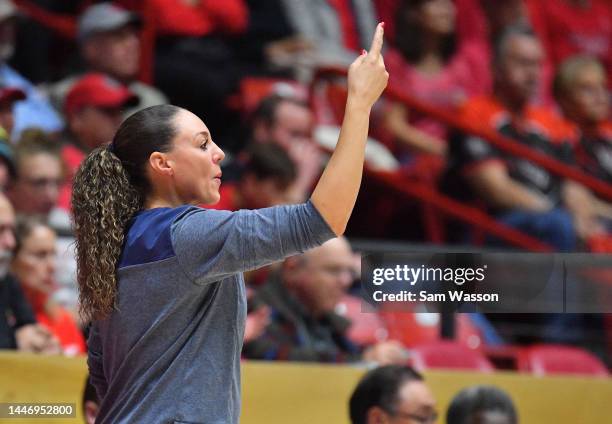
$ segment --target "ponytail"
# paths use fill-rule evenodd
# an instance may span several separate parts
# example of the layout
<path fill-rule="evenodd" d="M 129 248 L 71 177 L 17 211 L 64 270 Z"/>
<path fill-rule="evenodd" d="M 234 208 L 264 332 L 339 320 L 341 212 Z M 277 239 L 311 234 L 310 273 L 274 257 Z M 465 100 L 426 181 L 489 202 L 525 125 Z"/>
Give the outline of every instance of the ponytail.
<path fill-rule="evenodd" d="M 131 218 L 143 207 L 146 197 L 151 190 L 151 185 L 147 177 L 147 163 L 152 152 L 166 152 L 170 150 L 176 133 L 174 118 L 182 109 L 172 105 L 160 105 L 147 108 L 133 114 L 122 123 L 108 148 L 101 147 L 91 152 L 79 168 L 73 184 L 72 203 L 76 236 L 77 276 L 79 288 L 80 313 L 85 322 L 106 318 L 116 306 L 117 290 L 116 268 L 122 249 L 126 227 Z"/>
<path fill-rule="evenodd" d="M 79 288 L 80 313 L 85 322 L 106 317 L 114 309 L 117 292 L 116 264 L 121 253 L 126 225 L 135 213 L 142 208 L 143 199 L 140 191 L 130 184 L 130 178 L 118 157 L 107 148 L 102 147 L 91 152 L 80 167 L 75 177 L 72 196 L 72 205 L 74 216 L 74 226 L 76 235 L 77 277 Z"/>

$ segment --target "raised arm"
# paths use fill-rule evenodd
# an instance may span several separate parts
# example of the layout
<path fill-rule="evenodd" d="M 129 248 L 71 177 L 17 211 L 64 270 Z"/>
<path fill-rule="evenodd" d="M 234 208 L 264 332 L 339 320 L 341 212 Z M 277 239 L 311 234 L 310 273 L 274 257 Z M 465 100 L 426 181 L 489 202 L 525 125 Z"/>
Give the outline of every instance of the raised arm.
<path fill-rule="evenodd" d="M 381 22 L 377 27 L 369 52 L 358 57 L 349 67 L 348 78 L 348 94 L 345 113 L 338 143 L 311 197 L 312 202 L 336 235 L 343 234 L 355 204 L 362 178 L 365 148 L 369 125 L 369 116 L 372 106 L 380 96 L 387 84 L 388 77 L 381 52 L 383 41 L 383 25 Z"/>

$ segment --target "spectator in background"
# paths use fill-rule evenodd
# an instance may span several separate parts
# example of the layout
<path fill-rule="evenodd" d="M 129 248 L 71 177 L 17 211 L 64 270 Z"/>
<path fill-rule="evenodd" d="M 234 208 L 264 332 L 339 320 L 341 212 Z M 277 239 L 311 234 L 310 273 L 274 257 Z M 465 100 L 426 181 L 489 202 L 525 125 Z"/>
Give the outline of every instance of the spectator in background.
<path fill-rule="evenodd" d="M 150 0 L 149 5 L 156 32 L 154 73 L 155 83 L 169 98 L 173 104 L 186 108 L 206 121 L 218 144 L 224 146 L 233 142 L 235 127 L 231 123 L 238 119 L 226 106 L 227 97 L 235 91 L 242 72 L 238 65 L 237 55 L 233 50 L 230 40 L 246 31 L 248 23 L 248 11 L 243 0 L 205 1 L 161 0 Z"/>
<path fill-rule="evenodd" d="M 82 161 L 91 150 L 111 142 L 115 133 L 123 119 L 125 110 L 138 103 L 138 97 L 127 88 L 104 74 L 96 73 L 89 73 L 84 76 L 72 87 L 67 96 L 64 107 L 67 124 L 67 131 L 65 135 L 65 143 L 62 149 L 62 156 L 67 168 L 67 174 L 60 195 L 59 206 L 65 210 L 70 210 L 70 201 L 73 177 Z"/>
<path fill-rule="evenodd" d="M 155 88 L 137 80 L 140 64 L 140 44 L 139 33 L 141 22 L 138 16 L 110 3 L 101 3 L 92 6 L 85 10 L 78 20 L 78 39 L 83 59 L 89 72 L 98 72 L 109 76 L 129 88 L 130 91 L 138 96 L 140 101 L 137 105 L 133 105 L 124 111 L 124 118 L 136 111 L 150 106 L 167 103 L 165 96 Z M 80 76 L 71 76 L 49 87 L 52 100 L 58 110 L 64 110 L 64 106 L 66 95 L 78 80 Z"/>
<path fill-rule="evenodd" d="M 519 418 L 512 400 L 503 390 L 493 386 L 473 386 L 462 390 L 453 398 L 447 412 L 446 419 L 446 424 L 519 424 Z"/>
<path fill-rule="evenodd" d="M 459 42 L 456 35 L 455 20 L 456 10 L 451 0 L 403 0 L 396 15 L 397 19 L 396 49 L 388 52 L 385 58 L 389 68 L 391 87 L 425 102 L 447 110 L 453 110 L 469 96 L 483 94 L 489 91 L 491 78 L 486 57 L 481 46 L 473 42 Z M 385 117 L 385 126 L 398 144 L 400 161 L 408 165 L 415 160 L 415 155 L 424 155 L 436 171 L 442 170 L 442 161 L 438 158 L 445 155 L 447 150 L 447 131 L 445 126 L 437 120 L 409 112 L 405 106 L 400 103 L 392 103 Z"/>
<path fill-rule="evenodd" d="M 360 381 L 351 396 L 349 403 L 349 411 L 351 424 L 373 424 L 386 423 L 390 424 L 411 423 L 434 424 L 437 420 L 436 401 L 429 388 L 425 383 L 423 376 L 408 366 L 402 365 L 388 365 L 376 368 L 368 372 Z"/>
<path fill-rule="evenodd" d="M 223 184 L 220 189 L 221 199 L 217 204 L 205 207 L 210 208 L 235 211 L 241 209 L 258 209 L 283 204 L 297 203 L 306 200 L 306 193 L 297 193 L 294 188 L 296 177 L 295 165 L 283 148 L 275 144 L 254 144 L 248 151 L 248 156 L 241 179 L 234 183 Z"/>
<path fill-rule="evenodd" d="M 560 251 L 573 251 L 576 247 L 576 234 L 586 239 L 595 229 L 592 217 L 585 213 L 577 195 L 583 188 L 574 182 L 566 181 L 531 161 L 500 151 L 480 138 L 471 136 L 461 136 L 452 144 L 450 171 L 446 180 L 446 189 L 455 195 L 468 200 L 473 194 L 490 209 L 501 222 L 526 232 L 550 244 Z M 571 162 L 571 149 L 568 141 L 573 141 L 574 131 L 549 109 L 536 107 L 531 104 L 540 80 L 543 53 L 540 43 L 531 31 L 522 27 L 509 28 L 501 37 L 496 47 L 496 55 L 494 64 L 495 86 L 493 96 L 472 97 L 463 107 L 460 116 L 466 124 L 485 131 L 493 130 L 503 135 L 559 160 Z"/>
<path fill-rule="evenodd" d="M 40 217 L 60 234 L 58 241 L 58 265 L 57 280 L 60 286 L 54 294 L 54 299 L 71 311 L 76 311 L 77 295 L 75 271 L 76 267 L 72 236 L 67 236 L 70 230 L 70 216 L 67 209 L 62 208 L 59 202 L 60 198 L 60 189 L 65 179 L 64 164 L 61 157 L 60 147 L 45 132 L 35 129 L 29 129 L 24 131 L 15 149 L 15 176 L 8 186 L 7 193 L 19 215 Z"/>
<path fill-rule="evenodd" d="M 554 81 L 553 90 L 558 103 L 565 117 L 575 124 L 580 136 L 580 141 L 575 147 L 575 159 L 584 171 L 602 180 L 612 184 L 612 124 L 610 112 L 610 96 L 607 90 L 607 83 L 606 72 L 602 65 L 596 58 L 589 56 L 575 56 L 566 60 L 558 67 Z"/>
<path fill-rule="evenodd" d="M 251 116 L 251 141 L 255 143 L 274 143 L 285 149 L 297 167 L 297 178 L 295 185 L 297 191 L 309 193 L 321 173 L 323 165 L 323 155 L 313 138 L 314 118 L 308 104 L 296 98 L 281 96 L 275 94 L 263 99 Z"/>
<path fill-rule="evenodd" d="M 585 55 L 566 59 L 559 67 L 555 76 L 553 90 L 556 98 L 565 116 L 576 125 L 579 132 L 579 142 L 574 145 L 574 157 L 576 162 L 584 171 L 612 185 L 612 122 L 610 118 L 610 98 L 607 89 L 607 81 L 605 69 L 597 59 Z M 591 210 L 591 214 L 603 220 L 608 233 L 612 233 L 612 206 L 609 201 L 604 200 L 585 192 L 583 208 Z"/>
<path fill-rule="evenodd" d="M 18 139 L 24 129 L 30 127 L 38 127 L 50 132 L 59 132 L 63 127 L 63 122 L 46 98 L 27 80 L 7 64 L 15 49 L 15 37 L 17 9 L 11 0 L 0 0 L 0 81 L 2 85 L 19 89 L 24 92 L 27 98 L 16 103 L 14 110 L 14 126 L 11 136 Z"/>
<path fill-rule="evenodd" d="M 32 218 L 24 218 L 17 221 L 16 232 L 16 246 L 11 268 L 12 272 L 20 283 L 26 298 L 33 309 L 37 321 L 51 332 L 58 340 L 65 355 L 85 354 L 86 348 L 84 338 L 70 313 L 55 302 L 52 298 L 53 293 L 56 289 L 55 276 L 57 251 L 56 234 L 43 220 Z"/>
<path fill-rule="evenodd" d="M 22 293 L 19 283 L 8 273 L 12 257 L 12 252 L 15 247 L 15 238 L 14 234 L 15 224 L 15 217 L 12 206 L 6 197 L 0 192 L 0 349 L 18 349 L 22 351 L 54 354 L 60 352 L 58 341 L 54 338 L 48 330 L 36 323 L 34 315 L 30 306 Z"/>
<path fill-rule="evenodd" d="M 16 214 L 29 216 L 38 215 L 47 220 L 58 205 L 59 190 L 63 180 L 63 165 L 59 148 L 46 134 L 38 130 L 27 130 L 22 136 L 15 149 L 16 177 L 8 189 L 7 194 L 15 208 Z"/>
<path fill-rule="evenodd" d="M 383 364 L 400 362 L 405 359 L 403 349 L 398 342 L 381 342 L 367 348 L 362 352 L 345 336 L 350 322 L 333 311 L 335 307 L 352 283 L 353 260 L 350 246 L 345 238 L 336 238 L 299 256 L 285 260 L 280 273 L 273 275 L 267 284 L 257 294 L 257 298 L 271 309 L 270 323 L 261 337 L 244 345 L 243 355 L 252 359 L 334 362 L 342 362 L 363 360 L 379 362 Z"/>

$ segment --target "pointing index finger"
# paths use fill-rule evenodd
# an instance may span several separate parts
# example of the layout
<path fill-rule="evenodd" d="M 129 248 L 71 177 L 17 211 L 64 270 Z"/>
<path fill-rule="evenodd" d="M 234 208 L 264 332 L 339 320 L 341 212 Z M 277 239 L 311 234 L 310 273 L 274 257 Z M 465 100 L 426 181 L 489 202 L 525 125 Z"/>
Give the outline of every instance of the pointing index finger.
<path fill-rule="evenodd" d="M 379 23 L 376 28 L 376 30 L 372 42 L 369 52 L 373 59 L 378 59 L 381 52 L 383 43 L 384 27 L 384 23 Z"/>

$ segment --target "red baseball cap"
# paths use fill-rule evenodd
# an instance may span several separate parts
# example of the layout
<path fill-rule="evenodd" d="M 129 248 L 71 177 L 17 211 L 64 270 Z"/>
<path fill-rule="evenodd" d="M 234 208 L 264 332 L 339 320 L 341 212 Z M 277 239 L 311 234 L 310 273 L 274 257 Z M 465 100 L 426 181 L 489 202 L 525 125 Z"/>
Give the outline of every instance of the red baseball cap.
<path fill-rule="evenodd" d="M 16 101 L 23 100 L 26 98 L 25 92 L 19 88 L 15 87 L 7 87 L 9 86 L 4 87 L 0 86 L 0 104 L 8 103 L 12 103 Z"/>
<path fill-rule="evenodd" d="M 85 107 L 90 106 L 105 108 L 118 108 L 136 106 L 139 102 L 139 98 L 126 87 L 117 81 L 103 74 L 97 73 L 91 73 L 86 75 L 76 82 L 67 95 L 64 107 L 66 114 L 70 115 L 79 110 Z"/>

